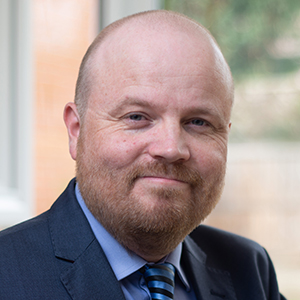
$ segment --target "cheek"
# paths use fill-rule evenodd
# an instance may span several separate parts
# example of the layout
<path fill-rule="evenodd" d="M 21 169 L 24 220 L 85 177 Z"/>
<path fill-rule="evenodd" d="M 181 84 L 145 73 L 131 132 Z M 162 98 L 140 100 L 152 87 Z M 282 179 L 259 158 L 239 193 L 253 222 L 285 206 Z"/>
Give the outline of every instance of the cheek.
<path fill-rule="evenodd" d="M 143 152 L 145 144 L 135 138 L 129 137 L 123 137 L 119 138 L 115 136 L 114 138 L 102 139 L 102 143 L 99 147 L 98 156 L 101 161 L 112 168 L 121 168 L 132 164 Z"/>
<path fill-rule="evenodd" d="M 193 156 L 194 157 L 193 161 L 197 167 L 198 170 L 204 178 L 207 177 L 213 176 L 222 170 L 226 164 L 227 154 L 227 146 L 220 147 L 220 145 L 216 145 L 213 143 L 203 143 L 194 147 Z"/>

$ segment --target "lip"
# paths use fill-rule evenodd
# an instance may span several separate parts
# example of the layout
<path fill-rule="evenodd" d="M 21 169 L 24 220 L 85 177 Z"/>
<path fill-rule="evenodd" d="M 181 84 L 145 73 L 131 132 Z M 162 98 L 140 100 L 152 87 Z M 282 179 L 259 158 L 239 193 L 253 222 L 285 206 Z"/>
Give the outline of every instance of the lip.
<path fill-rule="evenodd" d="M 175 178 L 162 176 L 142 176 L 144 177 L 140 177 L 140 179 L 149 181 L 154 183 L 169 184 L 187 184 L 187 182 L 180 180 L 179 180 Z"/>

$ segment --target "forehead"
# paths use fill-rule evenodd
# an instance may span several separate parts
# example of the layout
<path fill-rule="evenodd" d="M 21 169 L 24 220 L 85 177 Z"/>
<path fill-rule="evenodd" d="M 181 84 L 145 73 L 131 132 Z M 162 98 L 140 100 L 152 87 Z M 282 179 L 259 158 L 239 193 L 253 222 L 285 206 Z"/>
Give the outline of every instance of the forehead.
<path fill-rule="evenodd" d="M 226 64 L 221 53 L 208 34 L 199 30 L 188 31 L 174 25 L 163 28 L 151 28 L 140 26 L 121 27 L 112 34 L 106 37 L 104 42 L 94 55 L 92 67 L 92 93 L 99 102 L 100 98 L 105 102 L 106 95 L 110 97 L 109 101 L 119 101 L 116 99 L 124 99 L 123 91 L 133 89 L 145 94 L 156 89 L 172 92 L 184 93 L 193 92 L 196 87 L 203 93 L 218 89 L 223 91 L 223 96 L 229 92 L 230 74 L 226 68 Z"/>
<path fill-rule="evenodd" d="M 180 27 L 174 24 L 162 23 L 161 26 L 157 24 L 149 26 L 145 24 L 134 23 L 130 26 L 124 26 L 119 28 L 114 32 L 106 37 L 105 41 L 98 51 L 99 63 L 118 63 L 120 67 L 124 64 L 131 62 L 146 63 L 155 63 L 160 64 L 165 63 L 170 65 L 172 61 L 174 66 L 184 63 L 184 60 L 189 61 L 193 60 L 195 64 L 198 60 L 210 60 L 210 64 L 214 63 L 214 57 L 216 50 L 210 36 L 206 32 L 199 28 L 193 28 L 189 29 Z"/>

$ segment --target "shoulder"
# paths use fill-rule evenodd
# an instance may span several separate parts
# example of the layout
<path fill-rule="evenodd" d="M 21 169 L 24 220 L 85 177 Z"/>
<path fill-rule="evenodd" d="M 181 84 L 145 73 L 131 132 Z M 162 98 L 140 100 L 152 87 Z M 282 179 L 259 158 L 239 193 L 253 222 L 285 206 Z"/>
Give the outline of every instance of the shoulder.
<path fill-rule="evenodd" d="M 268 256 L 264 248 L 256 242 L 254 241 L 230 232 L 204 225 L 200 225 L 190 234 L 190 238 L 206 253 L 207 257 L 207 263 L 212 264 L 217 260 L 219 262 L 224 260 L 224 264 L 230 264 L 237 261 L 245 261 L 245 263 L 255 260 L 257 264 L 264 261 L 266 262 L 269 260 Z"/>
<path fill-rule="evenodd" d="M 48 211 L 46 213 L 0 232 L 0 277 L 5 276 L 3 267 L 16 271 L 21 274 L 28 270 L 30 262 L 35 261 L 37 256 L 41 259 L 51 253 L 52 249 L 50 236 L 47 219 L 48 217 Z"/>
<path fill-rule="evenodd" d="M 68 192 L 68 188 L 59 198 L 48 211 L 36 217 L 4 230 L 0 234 L 0 299 L 29 299 L 38 298 L 49 299 L 44 295 L 52 295 L 56 290 L 65 293 L 64 288 L 61 284 L 60 279 L 60 270 L 69 264 L 61 260 L 56 259 L 53 231 L 51 227 L 51 223 L 55 224 L 56 231 L 58 231 L 63 235 L 62 239 L 67 239 L 65 235 L 64 225 L 56 222 L 58 218 L 66 220 L 66 215 L 63 211 L 70 211 L 67 196 Z M 50 299 L 58 299 L 60 297 L 53 297 Z"/>
<path fill-rule="evenodd" d="M 269 299 L 285 299 L 279 294 L 275 271 L 271 260 L 265 249 L 257 243 L 251 240 L 232 233 L 204 225 L 200 225 L 187 237 L 186 241 L 188 250 L 197 248 L 202 250 L 203 255 L 206 266 L 210 269 L 227 271 L 231 276 L 238 298 L 243 299 L 245 295 L 253 295 L 253 291 L 259 292 L 260 290 Z M 259 298 L 250 296 L 251 299 Z"/>
<path fill-rule="evenodd" d="M 215 268 L 219 268 L 230 271 L 238 276 L 244 276 L 243 272 L 247 271 L 250 276 L 255 277 L 268 278 L 271 274 L 275 274 L 273 265 L 266 250 L 260 245 L 254 241 L 232 233 L 205 225 L 201 225 L 190 234 L 191 241 L 197 244 L 206 256 L 206 265 Z"/>
<path fill-rule="evenodd" d="M 67 188 L 52 206 L 49 210 L 31 219 L 11 227 L 0 232 L 0 253 L 4 251 L 8 252 L 8 256 L 13 255 L 13 252 L 21 252 L 29 248 L 42 246 L 47 240 L 48 242 L 51 240 L 50 236 L 49 219 L 50 219 L 59 214 L 63 213 L 64 209 L 64 206 L 68 206 L 68 202 L 67 200 L 73 192 L 74 188 L 74 180 L 72 180 Z"/>
<path fill-rule="evenodd" d="M 23 239 L 29 240 L 33 239 L 35 235 L 39 235 L 39 233 L 43 233 L 44 236 L 45 232 L 45 226 L 47 226 L 47 218 L 48 212 L 46 212 L 36 217 L 11 227 L 0 232 L 0 249 L 4 248 L 2 247 L 8 244 L 4 243 L 5 242 L 10 242 L 8 241 L 22 243 Z"/>
<path fill-rule="evenodd" d="M 189 236 L 198 244 L 204 247 L 212 247 L 215 249 L 216 245 L 221 245 L 226 248 L 228 247 L 231 251 L 235 250 L 232 248 L 236 248 L 239 250 L 250 250 L 259 251 L 263 248 L 259 244 L 254 241 L 236 234 L 206 225 L 199 225 Z"/>

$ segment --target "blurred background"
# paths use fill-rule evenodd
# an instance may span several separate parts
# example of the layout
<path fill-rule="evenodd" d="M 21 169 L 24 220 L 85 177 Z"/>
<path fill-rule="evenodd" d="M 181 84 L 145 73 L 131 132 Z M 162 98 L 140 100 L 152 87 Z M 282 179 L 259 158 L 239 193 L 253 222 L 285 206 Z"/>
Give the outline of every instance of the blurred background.
<path fill-rule="evenodd" d="M 227 178 L 222 200 L 205 223 L 254 239 L 266 248 L 271 256 L 275 266 L 281 291 L 290 300 L 300 299 L 300 79 L 300 1 L 284 0 L 142 0 L 0 0 L 0 161 L 0 228 L 4 228 L 36 215 L 48 209 L 75 174 L 74 163 L 69 156 L 67 134 L 63 123 L 62 114 L 64 106 L 68 101 L 73 101 L 76 80 L 80 62 L 88 46 L 103 27 L 124 16 L 140 11 L 163 8 L 183 13 L 199 21 L 210 30 L 218 42 L 232 70 L 236 85 L 235 104 L 232 117 L 232 129 L 229 146 Z"/>

